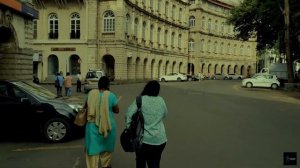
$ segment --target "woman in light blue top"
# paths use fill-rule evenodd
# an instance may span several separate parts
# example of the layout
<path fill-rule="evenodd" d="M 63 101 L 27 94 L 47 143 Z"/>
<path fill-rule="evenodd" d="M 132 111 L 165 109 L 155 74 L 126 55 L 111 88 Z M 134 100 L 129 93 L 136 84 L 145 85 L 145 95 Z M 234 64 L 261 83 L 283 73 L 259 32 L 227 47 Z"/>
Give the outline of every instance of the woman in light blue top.
<path fill-rule="evenodd" d="M 136 152 L 136 168 L 145 168 L 147 162 L 148 168 L 159 168 L 162 151 L 164 150 L 167 140 L 166 133 L 164 125 L 163 120 L 166 116 L 168 111 L 164 99 L 158 95 L 160 90 L 160 84 L 154 80 L 149 82 L 145 85 L 144 89 L 141 94 L 142 98 L 142 103 L 141 110 L 144 117 L 144 134 L 140 151 Z M 136 101 L 132 101 L 134 102 L 129 106 L 128 111 L 126 114 L 126 123 L 127 127 L 129 127 L 131 120 L 132 115 L 137 111 Z"/>

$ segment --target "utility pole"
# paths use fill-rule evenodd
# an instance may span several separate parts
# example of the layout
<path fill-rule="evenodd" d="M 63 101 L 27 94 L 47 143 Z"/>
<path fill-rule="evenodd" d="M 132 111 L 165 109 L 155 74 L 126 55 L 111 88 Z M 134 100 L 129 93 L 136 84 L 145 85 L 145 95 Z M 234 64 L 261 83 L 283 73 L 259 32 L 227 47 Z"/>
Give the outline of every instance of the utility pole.
<path fill-rule="evenodd" d="M 287 65 L 288 81 L 289 83 L 293 83 L 294 82 L 293 71 L 293 65 L 291 57 L 290 44 L 290 15 L 289 4 L 289 0 L 284 0 L 284 13 L 285 31 L 285 45 L 286 53 Z"/>

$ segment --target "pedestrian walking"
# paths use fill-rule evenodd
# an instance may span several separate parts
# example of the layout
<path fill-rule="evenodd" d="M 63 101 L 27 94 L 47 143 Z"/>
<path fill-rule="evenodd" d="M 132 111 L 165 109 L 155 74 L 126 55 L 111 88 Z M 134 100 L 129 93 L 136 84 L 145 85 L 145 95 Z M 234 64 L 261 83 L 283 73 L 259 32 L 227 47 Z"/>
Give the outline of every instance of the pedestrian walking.
<path fill-rule="evenodd" d="M 71 89 L 72 87 L 72 77 L 71 77 L 69 72 L 68 71 L 64 80 L 65 93 L 65 97 L 66 96 L 70 97 L 72 93 Z"/>
<path fill-rule="evenodd" d="M 77 88 L 76 86 L 77 89 L 76 90 L 77 92 L 81 92 L 81 74 L 80 71 L 77 75 L 77 83 L 76 81 Z"/>
<path fill-rule="evenodd" d="M 87 119 L 88 121 L 86 125 L 85 136 L 86 162 L 87 168 L 98 168 L 99 162 L 100 162 L 102 168 L 110 168 L 112 165 L 112 152 L 114 151 L 116 138 L 116 125 L 113 113 L 119 113 L 118 101 L 115 94 L 109 90 L 109 81 L 108 77 L 104 76 L 99 79 L 98 84 L 98 89 L 94 89 L 89 92 L 88 97 L 86 103 L 88 114 Z"/>
<path fill-rule="evenodd" d="M 141 94 L 142 98 L 142 103 L 141 110 L 144 117 L 144 133 L 140 150 L 136 152 L 136 168 L 146 168 L 146 163 L 149 168 L 160 168 L 160 162 L 162 153 L 166 145 L 167 139 L 166 133 L 164 125 L 163 120 L 166 116 L 168 112 L 167 107 L 163 98 L 159 96 L 160 86 L 159 81 L 152 80 L 147 83 L 144 88 Z M 135 99 L 131 105 L 130 105 L 126 114 L 126 126 L 129 127 L 131 120 L 132 115 L 137 111 L 137 105 Z"/>
<path fill-rule="evenodd" d="M 57 73 L 55 79 L 55 85 L 57 92 L 57 97 L 62 97 L 62 88 L 64 84 L 64 80 L 62 75 L 59 73 Z"/>

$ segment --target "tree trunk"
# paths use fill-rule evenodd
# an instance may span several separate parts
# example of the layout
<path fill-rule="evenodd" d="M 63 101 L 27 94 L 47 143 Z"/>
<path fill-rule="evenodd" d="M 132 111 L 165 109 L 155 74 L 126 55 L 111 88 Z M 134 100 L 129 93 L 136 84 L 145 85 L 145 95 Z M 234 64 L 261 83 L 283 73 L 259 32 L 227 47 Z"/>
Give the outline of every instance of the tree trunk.
<path fill-rule="evenodd" d="M 290 30 L 289 15 L 290 11 L 289 10 L 289 0 L 285 0 L 284 3 L 284 12 L 285 30 L 285 41 L 286 55 L 287 65 L 288 81 L 289 83 L 293 83 L 294 82 L 293 71 L 293 62 L 291 58 L 290 43 Z"/>

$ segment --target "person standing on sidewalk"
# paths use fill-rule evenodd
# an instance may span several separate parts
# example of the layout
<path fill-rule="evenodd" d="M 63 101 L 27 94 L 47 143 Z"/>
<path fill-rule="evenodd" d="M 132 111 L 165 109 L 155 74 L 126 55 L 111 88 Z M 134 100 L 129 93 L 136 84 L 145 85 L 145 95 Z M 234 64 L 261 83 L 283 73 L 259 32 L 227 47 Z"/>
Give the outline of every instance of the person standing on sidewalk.
<path fill-rule="evenodd" d="M 167 107 L 163 98 L 159 96 L 160 86 L 159 82 L 155 80 L 148 82 L 145 86 L 141 94 L 142 102 L 141 111 L 144 117 L 144 134 L 141 147 L 139 151 L 136 151 L 136 168 L 146 168 L 146 163 L 148 166 L 148 168 L 160 168 L 160 162 L 162 153 L 166 145 L 167 139 L 165 128 L 163 120 L 166 116 L 168 112 Z M 132 115 L 137 111 L 137 105 L 135 100 L 128 108 L 126 115 L 126 123 L 127 129 L 131 122 Z"/>
<path fill-rule="evenodd" d="M 71 77 L 69 72 L 68 71 L 64 80 L 65 94 L 66 96 L 70 97 L 72 92 L 71 93 L 72 83 L 72 77 Z"/>
<path fill-rule="evenodd" d="M 87 168 L 98 168 L 100 163 L 102 168 L 111 168 L 112 164 L 112 152 L 114 151 L 116 138 L 116 124 L 113 113 L 119 113 L 119 109 L 118 102 L 116 95 L 109 90 L 109 81 L 108 77 L 104 76 L 99 79 L 98 84 L 98 89 L 94 89 L 89 92 L 87 100 L 85 104 L 85 109 L 86 107 L 88 113 L 87 118 L 87 122 L 85 132 L 85 142 L 86 158 L 86 162 Z"/>
<path fill-rule="evenodd" d="M 81 92 L 81 74 L 80 71 L 77 75 L 77 80 L 76 84 L 77 84 L 76 90 L 77 92 Z"/>
<path fill-rule="evenodd" d="M 62 88 L 64 84 L 64 80 L 60 73 L 57 73 L 55 79 L 55 85 L 57 92 L 57 97 L 62 97 Z"/>

